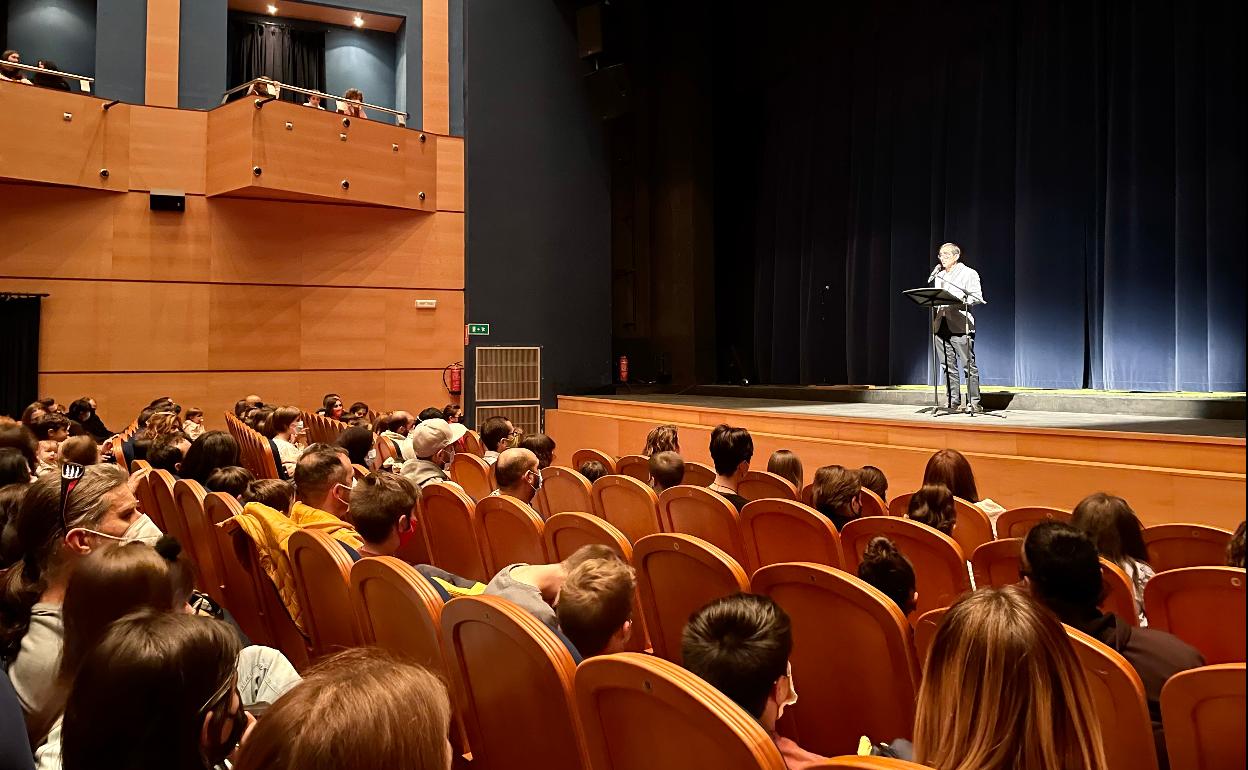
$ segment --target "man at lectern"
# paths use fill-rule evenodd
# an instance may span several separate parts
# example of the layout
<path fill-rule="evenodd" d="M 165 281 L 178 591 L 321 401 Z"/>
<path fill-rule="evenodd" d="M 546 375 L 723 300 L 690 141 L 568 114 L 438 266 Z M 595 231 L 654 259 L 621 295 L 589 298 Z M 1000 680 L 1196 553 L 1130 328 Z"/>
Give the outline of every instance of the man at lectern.
<path fill-rule="evenodd" d="M 969 413 L 981 412 L 979 378 L 974 352 L 975 320 L 969 309 L 972 305 L 985 304 L 979 275 L 977 271 L 960 262 L 961 250 L 955 243 L 945 243 L 940 248 L 938 255 L 940 264 L 933 269 L 928 281 L 934 281 L 934 286 L 945 290 L 962 300 L 965 306 L 949 305 L 937 306 L 934 315 L 934 342 L 946 384 L 947 405 L 950 410 L 961 410 L 961 390 L 958 364 L 961 363 L 966 378 L 968 403 L 966 408 Z"/>

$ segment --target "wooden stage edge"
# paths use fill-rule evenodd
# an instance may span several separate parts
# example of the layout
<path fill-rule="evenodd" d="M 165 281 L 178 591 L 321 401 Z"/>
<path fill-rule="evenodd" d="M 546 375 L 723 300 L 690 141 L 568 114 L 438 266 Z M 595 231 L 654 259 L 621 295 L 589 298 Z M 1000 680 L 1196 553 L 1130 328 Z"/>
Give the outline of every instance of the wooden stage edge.
<path fill-rule="evenodd" d="M 890 496 L 918 488 L 929 455 L 942 448 L 956 448 L 968 457 L 974 469 L 980 494 L 1010 508 L 1036 504 L 1071 509 L 1085 495 L 1102 490 L 1126 498 L 1146 525 L 1176 522 L 1202 523 L 1233 530 L 1245 516 L 1245 438 L 1235 438 L 1005 426 L 998 424 L 967 425 L 724 409 L 585 397 L 559 396 L 559 408 L 546 412 L 546 431 L 557 442 L 556 465 L 578 448 L 594 447 L 616 456 L 641 452 L 649 429 L 668 422 L 679 427 L 682 453 L 686 458 L 709 463 L 709 431 L 724 422 L 749 429 L 755 442 L 753 468 L 764 469 L 771 452 L 784 448 L 799 454 L 809 483 L 818 467 L 831 464 L 880 467 L 888 477 Z"/>

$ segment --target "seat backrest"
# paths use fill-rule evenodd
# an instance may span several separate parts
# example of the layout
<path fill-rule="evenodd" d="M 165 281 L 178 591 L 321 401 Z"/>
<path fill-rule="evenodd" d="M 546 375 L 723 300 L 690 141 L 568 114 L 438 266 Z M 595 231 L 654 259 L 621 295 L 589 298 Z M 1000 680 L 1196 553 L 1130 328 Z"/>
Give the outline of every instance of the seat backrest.
<path fill-rule="evenodd" d="M 1105 592 L 1101 607 L 1103 611 L 1117 614 L 1121 621 L 1133 626 L 1139 626 L 1139 609 L 1136 604 L 1131 580 L 1119 566 L 1101 556 L 1100 563 Z"/>
<path fill-rule="evenodd" d="M 369 469 L 362 465 L 358 464 L 352 464 L 353 476 L 354 480 L 360 480 L 366 478 L 371 472 Z"/>
<path fill-rule="evenodd" d="M 462 699 L 462 710 L 475 765 L 480 760 L 484 767 L 520 770 L 587 769 L 583 737 L 576 715 L 572 689 L 576 663 L 564 644 L 532 614 L 500 597 L 482 595 L 457 598 L 446 604 L 441 617 L 441 636 L 454 689 Z"/>
<path fill-rule="evenodd" d="M 1094 711 L 1100 723 L 1108 770 L 1157 770 L 1158 765 L 1152 727 L 1144 689 L 1138 673 L 1122 655 L 1088 635 L 1067 626 L 1066 630 L 1082 665 L 1094 705 Z"/>
<path fill-rule="evenodd" d="M 143 470 L 151 471 L 152 467 L 148 461 L 141 459 L 136 459 L 131 464 L 132 468 L 132 472 L 137 472 Z"/>
<path fill-rule="evenodd" d="M 711 544 L 689 535 L 664 533 L 645 537 L 633 545 L 633 565 L 636 571 L 643 612 L 655 655 L 676 662 L 680 661 L 681 634 L 690 615 L 714 599 L 749 589 L 749 580 L 743 568 L 725 552 Z"/>
<path fill-rule="evenodd" d="M 596 461 L 602 464 L 607 470 L 608 474 L 615 474 L 617 470 L 616 462 L 615 458 L 608 454 L 596 449 L 587 448 L 574 451 L 572 455 L 572 467 L 578 470 L 585 463 L 591 461 Z"/>
<path fill-rule="evenodd" d="M 921 670 L 925 669 L 927 657 L 936 633 L 949 608 L 943 607 L 924 612 L 914 623 L 914 645 L 916 660 Z"/>
<path fill-rule="evenodd" d="M 594 514 L 614 525 L 633 542 L 647 535 L 655 534 L 661 531 L 658 512 L 658 497 L 648 484 L 632 477 L 621 475 L 606 475 L 596 480 L 591 487 L 591 499 Z"/>
<path fill-rule="evenodd" d="M 157 526 L 164 532 L 168 532 L 168 528 L 163 519 L 162 512 L 157 504 L 151 484 L 150 471 L 140 474 L 136 470 L 137 481 L 134 481 L 134 493 L 139 502 L 140 510 L 148 515 Z"/>
<path fill-rule="evenodd" d="M 452 480 L 459 484 L 472 499 L 479 501 L 490 495 L 493 490 L 493 486 L 490 480 L 489 465 L 480 457 L 474 454 L 456 453 L 451 463 L 450 470 L 450 476 Z"/>
<path fill-rule="evenodd" d="M 1174 674 L 1164 685 L 1160 697 L 1161 714 L 1171 768 L 1193 770 L 1219 770 L 1223 768 L 1243 768 L 1246 764 L 1245 737 L 1245 687 L 1246 671 L 1244 662 L 1206 666 Z"/>
<path fill-rule="evenodd" d="M 420 503 L 420 516 L 427 541 L 430 559 L 434 565 L 460 576 L 480 582 L 488 582 L 490 577 L 477 536 L 478 529 L 475 519 L 475 504 L 463 491 L 453 485 L 443 484 L 430 484 L 423 487 Z"/>
<path fill-rule="evenodd" d="M 378 433 L 374 433 L 374 444 L 376 452 L 374 463 L 374 470 L 381 469 L 384 465 L 385 460 L 397 457 L 398 453 L 395 442 L 390 438 Z"/>
<path fill-rule="evenodd" d="M 840 568 L 844 565 L 839 534 L 831 522 L 808 505 L 790 500 L 764 499 L 748 503 L 741 511 L 740 522 L 745 548 L 745 566 L 752 571 L 771 564 L 787 562 L 809 562 Z"/>
<path fill-rule="evenodd" d="M 594 657 L 579 665 L 575 678 L 576 701 L 592 767 L 616 770 L 652 770 L 656 768 L 715 768 L 719 770 L 784 770 L 785 765 L 775 745 L 759 723 L 717 689 L 674 663 L 635 652 Z"/>
<path fill-rule="evenodd" d="M 759 470 L 750 470 L 742 481 L 738 484 L 737 493 L 746 499 L 751 501 L 768 498 L 792 500 L 796 501 L 798 497 L 798 490 L 791 482 L 775 473 Z"/>
<path fill-rule="evenodd" d="M 125 442 L 125 438 L 129 438 L 129 434 L 123 438 L 120 434 L 111 440 L 112 454 L 115 463 L 129 474 L 129 468 L 124 453 L 123 445 Z"/>
<path fill-rule="evenodd" d="M 786 611 L 792 622 L 793 649 L 790 658 L 802 701 L 785 713 L 793 716 L 781 724 L 781 730 L 808 751 L 828 756 L 855 746 L 859 736 L 889 735 L 902 738 L 911 737 L 919 675 L 914 655 L 910 625 L 895 602 L 857 577 L 827 566 L 801 563 L 771 565 L 756 572 L 750 584 L 753 592 L 769 596 Z"/>
<path fill-rule="evenodd" d="M 535 506 L 547 520 L 556 513 L 569 512 L 592 512 L 593 508 L 590 482 L 576 470 L 560 466 L 550 466 L 542 470 L 542 487 L 535 497 Z"/>
<path fill-rule="evenodd" d="M 987 515 L 976 505 L 955 496 L 954 500 L 956 517 L 954 526 L 951 536 L 960 546 L 964 554 L 972 554 L 977 547 L 994 539 L 992 525 Z"/>
<path fill-rule="evenodd" d="M 288 542 L 288 551 L 305 628 L 309 634 L 313 657 L 318 658 L 361 644 L 362 640 L 348 591 L 352 560 L 338 542 L 322 532 L 314 530 L 298 530 L 291 535 Z"/>
<path fill-rule="evenodd" d="M 888 501 L 887 505 L 890 516 L 899 517 L 906 517 L 910 499 L 914 493 L 905 493 L 897 496 Z"/>
<path fill-rule="evenodd" d="M 626 475 L 644 482 L 649 482 L 649 458 L 643 455 L 625 455 L 617 460 L 617 472 L 621 475 Z"/>
<path fill-rule="evenodd" d="M 278 479 L 277 465 L 269 440 L 261 434 L 229 413 L 225 413 L 225 421 L 229 432 L 240 446 L 240 461 L 257 479 Z"/>
<path fill-rule="evenodd" d="M 164 532 L 177 538 L 189 555 L 197 555 L 192 545 L 193 535 L 187 521 L 178 507 L 173 492 L 175 480 L 170 472 L 157 468 L 144 475 L 150 485 L 152 499 L 165 525 Z M 193 565 L 196 586 L 203 586 L 208 584 L 203 575 L 197 559 Z"/>
<path fill-rule="evenodd" d="M 477 504 L 475 514 L 478 531 L 478 537 L 488 574 L 493 575 L 507 565 L 518 563 L 539 564 L 547 563 L 547 556 L 543 536 L 544 523 L 540 516 L 525 503 L 509 496 L 486 496 Z"/>
<path fill-rule="evenodd" d="M 220 563 L 223 586 L 223 605 L 228 609 L 245 633 L 254 643 L 272 646 L 273 639 L 265 623 L 255 577 L 251 571 L 251 565 L 246 547 L 246 538 L 237 527 L 224 527 L 220 524 L 241 512 L 242 506 L 236 499 L 226 493 L 208 493 L 204 500 L 205 515 L 212 524 L 212 532 L 222 558 Z"/>
<path fill-rule="evenodd" d="M 562 561 L 584 545 L 597 544 L 607 545 L 615 550 L 626 561 L 632 561 L 632 544 L 620 530 L 604 520 L 589 513 L 557 513 L 545 521 L 543 537 L 548 558 L 552 561 Z"/>
<path fill-rule="evenodd" d="M 446 670 L 440 639 L 440 618 L 444 602 L 429 581 L 411 566 L 392 556 L 364 558 L 352 565 L 350 572 L 349 595 L 360 627 L 362 643 L 379 647 L 445 676 Z"/>
<path fill-rule="evenodd" d="M 926 525 L 903 517 L 888 516 L 855 519 L 846 524 L 840 533 L 846 571 L 855 574 L 866 546 L 874 536 L 887 536 L 910 561 L 915 573 L 918 604 L 911 618 L 916 620 L 922 613 L 935 608 L 951 606 L 961 594 L 970 589 L 970 575 L 961 549 L 952 538 Z"/>
<path fill-rule="evenodd" d="M 844 756 L 833 757 L 809 766 L 813 770 L 927 770 L 927 766 L 896 758 L 871 756 L 842 755 Z"/>
<path fill-rule="evenodd" d="M 217 539 L 212 529 L 212 524 L 205 512 L 204 503 L 207 493 L 204 487 L 196 481 L 189 479 L 179 479 L 174 486 L 174 496 L 175 504 L 185 524 L 190 537 L 189 542 L 185 544 L 196 563 L 203 582 L 198 587 L 209 594 L 216 601 L 225 603 L 224 578 L 221 565 L 222 559 Z"/>
<path fill-rule="evenodd" d="M 716 475 L 714 470 L 711 467 L 699 462 L 686 460 L 684 464 L 684 473 L 682 484 L 687 485 L 705 487 L 710 485 L 714 480 Z"/>
<path fill-rule="evenodd" d="M 334 444 L 343 431 L 349 427 L 347 423 L 336 420 L 327 416 L 313 413 L 303 412 L 302 417 L 308 437 L 309 443 L 325 443 Z"/>
<path fill-rule="evenodd" d="M 1147 549 L 1150 565 L 1156 573 L 1178 568 L 1201 566 L 1225 566 L 1227 547 L 1234 534 L 1230 531 L 1210 526 L 1195 524 L 1174 523 L 1155 525 L 1143 529 L 1143 536 Z"/>
<path fill-rule="evenodd" d="M 476 456 L 480 457 L 484 455 L 484 449 L 478 433 L 468 429 L 463 439 L 465 451 Z"/>
<path fill-rule="evenodd" d="M 1060 509 L 1040 506 L 1031 506 L 1011 509 L 1000 514 L 996 521 L 996 537 L 1001 539 L 1010 538 L 1025 538 L 1030 529 L 1044 521 L 1056 521 L 1064 523 L 1069 523 L 1071 519 L 1071 513 Z"/>
<path fill-rule="evenodd" d="M 1208 664 L 1245 662 L 1245 623 L 1245 570 L 1241 568 L 1207 566 L 1182 568 L 1159 573 L 1149 580 L 1143 592 L 1149 627 L 1172 633 L 1198 649 Z"/>
<path fill-rule="evenodd" d="M 1002 587 L 1020 582 L 1021 553 L 1023 544 L 1023 538 L 1008 538 L 988 542 L 976 548 L 971 557 L 972 570 L 976 587 Z"/>
<path fill-rule="evenodd" d="M 663 532 L 686 534 L 708 542 L 725 552 L 740 564 L 746 563 L 746 551 L 739 515 L 735 506 L 720 494 L 707 488 L 685 485 L 665 489 L 658 499 L 660 525 Z"/>
<path fill-rule="evenodd" d="M 878 496 L 875 492 L 863 486 L 860 490 L 859 498 L 862 509 L 861 516 L 865 517 L 874 516 L 885 516 L 889 515 L 888 507 L 884 500 Z"/>

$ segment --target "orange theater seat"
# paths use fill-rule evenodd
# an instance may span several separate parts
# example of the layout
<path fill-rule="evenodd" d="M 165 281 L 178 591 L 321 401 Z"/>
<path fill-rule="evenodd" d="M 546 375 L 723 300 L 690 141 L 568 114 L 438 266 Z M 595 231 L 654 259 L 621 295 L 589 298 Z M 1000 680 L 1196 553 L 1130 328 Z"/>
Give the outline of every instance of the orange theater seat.
<path fill-rule="evenodd" d="M 1105 595 L 1100 608 L 1105 612 L 1117 614 L 1122 621 L 1134 626 L 1139 626 L 1139 609 L 1136 604 L 1134 596 L 1134 590 L 1130 579 L 1123 570 L 1111 561 L 1101 557 L 1100 562 L 1105 591 Z"/>
<path fill-rule="evenodd" d="M 480 457 L 474 454 L 457 452 L 451 463 L 450 472 L 451 479 L 461 486 L 471 499 L 478 501 L 483 500 L 493 491 L 493 485 L 490 479 L 490 466 Z"/>
<path fill-rule="evenodd" d="M 764 499 L 748 503 L 741 512 L 740 523 L 746 550 L 746 566 L 751 569 L 784 562 L 808 562 L 841 568 L 843 561 L 839 534 L 832 523 L 825 517 L 803 503 L 786 500 Z"/>
<path fill-rule="evenodd" d="M 1246 640 L 1245 587 L 1245 569 L 1229 567 L 1189 567 L 1162 572 L 1153 577 L 1145 586 L 1145 607 L 1150 627 L 1172 633 L 1198 649 L 1208 664 L 1244 662 Z"/>
<path fill-rule="evenodd" d="M 632 477 L 621 475 L 606 475 L 596 480 L 591 487 L 591 500 L 594 514 L 615 526 L 633 542 L 648 535 L 660 532 L 657 496 L 648 484 Z"/>
<path fill-rule="evenodd" d="M 1230 531 L 1214 527 L 1194 524 L 1162 524 L 1144 528 L 1143 535 L 1149 557 L 1149 564 L 1157 572 L 1186 567 L 1205 566 L 1222 566 L 1226 564 L 1227 547 L 1234 534 Z"/>
<path fill-rule="evenodd" d="M 504 495 L 486 497 L 477 504 L 475 512 L 479 539 L 485 560 L 488 574 L 493 575 L 509 564 L 521 563 L 538 564 L 546 563 L 547 557 L 543 536 L 544 523 L 539 515 L 520 500 Z"/>
<path fill-rule="evenodd" d="M 846 524 L 840 533 L 846 571 L 856 574 L 863 552 L 874 536 L 887 536 L 910 561 L 915 571 L 918 604 L 912 616 L 915 621 L 923 613 L 936 608 L 951 606 L 961 594 L 970 589 L 970 575 L 961 549 L 953 539 L 929 526 L 905 518 L 891 516 L 854 519 Z"/>
<path fill-rule="evenodd" d="M 429 484 L 423 489 L 419 508 L 431 560 L 434 565 L 460 576 L 485 583 L 490 579 L 485 558 L 478 543 L 475 505 L 462 490 L 452 485 L 442 484 Z"/>
<path fill-rule="evenodd" d="M 862 508 L 861 517 L 884 516 L 890 515 L 887 505 L 876 493 L 864 487 L 861 488 L 859 497 Z"/>
<path fill-rule="evenodd" d="M 586 448 L 574 451 L 572 455 L 572 464 L 573 468 L 579 470 L 582 465 L 587 462 L 594 461 L 601 463 L 607 470 L 608 474 L 613 474 L 617 473 L 616 459 L 611 456 L 599 450 Z"/>
<path fill-rule="evenodd" d="M 684 485 L 679 485 L 666 490 L 658 497 L 659 517 L 662 532 L 681 533 L 699 538 L 721 549 L 740 564 L 747 562 L 739 515 L 732 503 L 716 492 L 707 488 Z"/>
<path fill-rule="evenodd" d="M 1138 674 L 1122 655 L 1095 639 L 1073 628 L 1065 627 L 1084 671 L 1095 707 L 1093 711 L 1099 720 L 1109 770 L 1157 770 L 1158 764 L 1152 727 L 1143 685 Z"/>
<path fill-rule="evenodd" d="M 576 470 L 559 466 L 550 466 L 542 471 L 542 487 L 533 500 L 535 506 L 546 519 L 556 514 L 566 512 L 593 512 L 593 507 L 590 482 Z"/>
<path fill-rule="evenodd" d="M 951 536 L 961 547 L 963 554 L 972 554 L 977 547 L 993 540 L 993 532 L 991 523 L 987 515 L 976 505 L 960 498 L 954 497 L 956 517 L 955 523 Z"/>
<path fill-rule="evenodd" d="M 945 607 L 931 610 L 922 614 L 914 624 L 914 645 L 917 662 L 921 670 L 925 668 L 928 654 L 937 631 L 949 608 Z"/>
<path fill-rule="evenodd" d="M 976 587 L 1002 587 L 1018 583 L 1023 579 L 1020 575 L 1022 546 L 1024 542 L 1022 538 L 1009 538 L 987 542 L 976 548 L 971 557 L 972 570 Z"/>
<path fill-rule="evenodd" d="M 1233 663 L 1207 666 L 1178 673 L 1169 679 L 1163 687 L 1160 700 L 1163 725 L 1171 768 L 1193 770 L 1220 770 L 1224 768 L 1243 768 L 1246 764 L 1245 737 L 1245 663 Z"/>
<path fill-rule="evenodd" d="M 1025 538 L 1030 529 L 1043 521 L 1056 521 L 1064 523 L 1069 523 L 1071 519 L 1071 513 L 1060 509 L 1038 506 L 1014 508 L 1003 512 L 996 521 L 996 536 L 1001 539 L 1012 538 Z"/>
<path fill-rule="evenodd" d="M 792 500 L 796 501 L 798 497 L 798 491 L 792 483 L 776 474 L 766 471 L 752 470 L 747 472 L 746 478 L 738 485 L 737 493 L 749 501 L 770 498 Z"/>
<path fill-rule="evenodd" d="M 685 470 L 682 483 L 686 485 L 705 487 L 710 485 L 714 480 L 716 475 L 714 470 L 710 467 L 700 462 L 686 460 L 684 466 Z"/>
<path fill-rule="evenodd" d="M 617 472 L 621 475 L 626 475 L 644 482 L 649 482 L 649 458 L 642 455 L 625 455 L 617 460 Z"/>
<path fill-rule="evenodd" d="M 324 657 L 347 648 L 359 646 L 362 641 L 348 589 L 352 560 L 339 543 L 321 531 L 304 529 L 293 533 L 288 540 L 289 556 L 305 628 L 311 640 L 311 649 L 314 658 Z"/>

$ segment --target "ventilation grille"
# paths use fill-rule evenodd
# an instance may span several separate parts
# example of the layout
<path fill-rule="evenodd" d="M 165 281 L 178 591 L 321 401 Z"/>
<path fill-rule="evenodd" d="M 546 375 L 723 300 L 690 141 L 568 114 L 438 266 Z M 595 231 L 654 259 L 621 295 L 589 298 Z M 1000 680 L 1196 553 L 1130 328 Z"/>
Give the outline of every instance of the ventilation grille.
<path fill-rule="evenodd" d="M 541 417 L 541 407 L 537 404 L 508 404 L 504 405 L 479 406 L 476 409 L 476 425 L 480 426 L 489 418 L 495 416 L 501 416 L 511 421 L 514 426 L 526 435 L 530 435 L 542 432 Z"/>
<path fill-rule="evenodd" d="M 476 402 L 503 401 L 538 401 L 541 397 L 541 349 L 537 347 L 477 347 L 476 351 L 475 398 Z"/>

